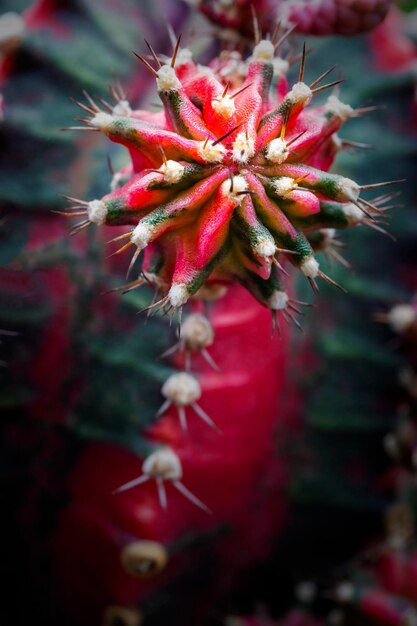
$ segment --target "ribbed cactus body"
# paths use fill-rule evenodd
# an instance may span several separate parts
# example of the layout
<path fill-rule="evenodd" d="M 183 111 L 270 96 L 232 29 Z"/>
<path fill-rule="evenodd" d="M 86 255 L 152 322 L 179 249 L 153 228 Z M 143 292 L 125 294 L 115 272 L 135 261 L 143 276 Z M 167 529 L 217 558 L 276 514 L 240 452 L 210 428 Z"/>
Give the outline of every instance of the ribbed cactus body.
<path fill-rule="evenodd" d="M 141 473 L 141 463 L 137 456 L 112 445 L 94 443 L 86 446 L 69 478 L 69 503 L 61 512 L 51 539 L 54 562 L 54 579 L 61 602 L 79 623 L 98 623 L 108 605 L 137 606 L 151 617 L 153 604 L 184 578 L 195 577 L 195 585 L 189 580 L 190 593 L 199 593 L 205 605 L 226 588 L 237 571 L 264 557 L 270 552 L 274 535 L 285 526 L 286 508 L 285 486 L 288 478 L 286 462 L 275 457 L 276 445 L 284 450 L 295 427 L 285 371 L 287 359 L 285 342 L 271 343 L 268 315 L 242 289 L 235 289 L 213 310 L 212 321 L 217 338 L 211 354 L 222 370 L 217 373 L 200 358 L 195 364 L 195 372 L 204 391 L 201 404 L 221 429 L 221 434 L 209 429 L 202 421 L 189 416 L 188 433 L 183 433 L 175 411 L 171 410 L 148 430 L 149 443 L 168 446 L 181 458 L 184 485 L 210 508 L 212 514 L 208 515 L 192 504 L 166 481 L 168 506 L 166 512 L 161 510 L 155 480 L 122 493 L 112 493 L 118 486 Z M 130 554 L 136 542 L 142 542 L 145 556 L 147 541 L 154 541 L 168 553 L 167 565 L 145 577 L 128 570 L 121 560 L 123 549 Z M 186 593 L 170 599 L 170 607 L 177 606 L 179 624 L 192 609 Z M 202 594 L 198 589 L 203 579 L 207 592 Z M 203 608 L 193 607 L 201 617 Z M 94 589 L 88 584 L 94 577 Z M 98 554 L 102 565 L 98 566 Z"/>

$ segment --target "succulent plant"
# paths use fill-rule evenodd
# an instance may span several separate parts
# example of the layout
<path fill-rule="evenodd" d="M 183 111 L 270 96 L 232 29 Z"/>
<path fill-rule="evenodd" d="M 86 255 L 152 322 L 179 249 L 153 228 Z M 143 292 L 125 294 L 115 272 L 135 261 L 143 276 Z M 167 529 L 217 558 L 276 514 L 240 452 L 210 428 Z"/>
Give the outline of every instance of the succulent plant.
<path fill-rule="evenodd" d="M 225 28 L 230 28 L 241 34 L 251 35 L 260 28 L 265 32 L 273 29 L 275 22 L 280 21 L 295 28 L 296 32 L 308 34 L 321 35 L 337 34 L 352 35 L 372 30 L 384 19 L 392 0 L 257 0 L 253 2 L 246 0 L 239 0 L 235 2 L 228 0 L 186 0 L 193 6 L 197 6 L 209 19 Z"/>
<path fill-rule="evenodd" d="M 392 256 L 391 241 L 374 245 L 376 235 L 363 226 L 377 227 L 381 211 L 391 204 L 390 191 L 369 207 L 360 190 L 370 181 L 403 176 L 386 124 L 381 161 L 366 152 L 342 163 L 345 176 L 326 173 L 336 155 L 343 159 L 342 149 L 363 149 L 366 97 L 379 93 L 387 78 L 377 72 L 355 79 L 364 59 L 363 43 L 353 46 L 348 66 L 351 109 L 333 96 L 313 109 L 309 103 L 311 92 L 324 83 L 329 58 L 347 57 L 339 42 L 324 42 L 315 65 L 313 83 L 289 88 L 284 73 L 291 60 L 271 56 L 280 34 L 256 43 L 249 57 L 225 49 L 208 67 L 197 67 L 186 50 L 141 56 L 152 69 L 147 74 L 129 52 L 138 49 L 138 24 L 158 51 L 165 44 L 158 10 L 152 3 L 79 1 L 70 3 L 42 2 L 26 15 L 26 29 L 18 48 L 4 60 L 4 140 L 8 143 L 0 197 L 8 218 L 2 230 L 2 257 L 0 327 L 21 331 L 19 336 L 4 344 L 7 368 L 1 398 L 7 414 L 4 461 L 8 479 L 7 500 L 13 515 L 7 535 L 14 538 L 4 560 L 10 570 L 10 602 L 6 610 L 19 625 L 35 612 L 47 623 L 89 624 L 194 623 L 215 620 L 220 600 L 248 567 L 272 555 L 276 538 L 288 524 L 288 485 L 296 508 L 289 534 L 287 555 L 279 563 L 289 581 L 306 558 L 305 542 L 320 528 L 318 547 L 322 550 L 337 516 L 322 514 L 341 506 L 346 549 L 356 550 L 383 508 L 375 491 L 381 463 L 368 460 L 375 474 L 353 467 L 385 433 L 390 405 L 379 414 L 381 400 L 375 379 L 384 380 L 387 392 L 398 361 L 377 348 L 375 336 L 363 320 L 393 295 L 394 258 L 384 284 L 374 286 L 383 261 Z M 361 272 L 350 277 L 344 268 L 331 268 L 331 275 L 354 292 L 343 300 L 323 286 L 320 309 L 307 336 L 311 351 L 289 350 L 287 327 L 281 340 L 270 338 L 270 308 L 287 320 L 308 297 L 302 282 L 300 297 L 289 278 L 284 293 L 281 265 L 310 263 L 310 280 L 315 281 L 327 255 L 340 260 L 340 246 L 331 229 L 357 225 L 350 240 Z M 167 230 L 145 248 L 142 273 L 120 291 L 127 265 L 120 253 L 109 258 L 105 240 L 115 236 L 134 251 L 139 250 L 126 228 L 150 217 L 162 202 L 162 219 L 178 198 L 187 199 L 189 210 L 173 219 L 178 228 Z M 186 271 L 187 310 L 179 336 L 164 316 L 151 316 L 145 325 L 134 313 L 148 307 L 156 281 L 164 299 L 174 283 L 174 266 Z M 79 100 L 84 89 L 90 95 L 81 103 L 88 114 L 87 128 L 115 129 L 132 156 L 133 168 L 113 144 L 108 152 L 116 172 L 108 175 L 103 144 L 96 144 L 97 131 L 79 137 L 56 130 L 73 115 L 69 95 Z M 84 198 L 71 213 L 83 212 L 89 221 L 110 223 L 70 239 L 64 220 L 49 210 L 64 210 L 59 193 Z M 174 87 L 160 90 L 169 117 L 130 106 L 151 87 L 155 73 Z M 255 106 L 254 126 L 264 116 L 278 123 L 263 145 L 244 115 L 248 106 Z M 108 104 L 105 91 L 113 70 L 129 88 L 129 97 L 114 87 L 115 103 Z M 303 476 L 288 462 L 293 453 L 306 455 L 313 467 Z M 353 139 L 339 140 L 336 133 L 344 117 L 355 117 Z M 302 608 L 289 616 L 288 624 L 317 622 Z M 311 436 L 306 444 L 297 416 L 306 415 Z M 184 19 L 175 2 L 166 4 L 174 22 Z M 396 230 L 401 237 L 413 235 L 411 220 Z M 275 71 L 269 99 L 260 91 Z M 200 153 L 222 153 L 222 163 L 212 162 Z M 132 136 L 141 140 L 149 132 L 141 152 L 132 143 Z M 373 519 L 358 531 L 354 509 L 361 520 Z M 217 193 L 226 214 L 213 209 Z M 370 132 L 379 137 L 379 125 L 368 122 Z M 275 228 L 271 207 L 285 232 Z M 183 297 L 165 304 L 182 307 L 184 292 Z M 190 602 L 190 593 L 198 594 L 199 606 Z M 344 528 L 353 518 L 348 539 Z"/>
<path fill-rule="evenodd" d="M 74 204 L 66 215 L 84 217 L 72 231 L 78 232 L 91 224 L 112 226 L 131 225 L 131 230 L 115 237 L 122 245 L 115 254 L 132 247 L 134 251 L 128 270 L 128 276 L 141 252 L 145 250 L 140 277 L 126 286 L 128 290 L 149 284 L 162 296 L 148 310 L 179 311 L 200 290 L 218 290 L 233 282 L 240 282 L 264 305 L 287 320 L 300 311 L 288 295 L 279 274 L 285 257 L 307 277 L 316 292 L 318 277 L 334 282 L 320 270 L 313 248 L 325 249 L 339 260 L 335 230 L 363 224 L 379 230 L 378 221 L 391 194 L 380 195 L 373 204 L 360 195 L 362 190 L 391 184 L 386 182 L 360 186 L 349 178 L 327 172 L 337 152 L 345 146 L 336 134 L 345 122 L 373 109 L 369 107 L 354 109 L 332 94 L 323 105 L 313 108 L 309 105 L 314 95 L 341 82 L 322 83 L 331 70 L 325 72 L 308 85 L 304 81 L 306 47 L 302 54 L 298 80 L 289 90 L 284 74 L 289 64 L 275 54 L 280 39 L 276 37 L 259 41 L 248 59 L 226 73 L 221 57 L 206 67 L 193 63 L 189 49 L 180 49 L 179 38 L 169 62 L 161 62 L 151 46 L 155 68 L 143 56 L 137 55 L 154 77 L 164 110 L 160 113 L 132 109 L 121 93 L 114 107 L 105 102 L 106 112 L 88 95 L 88 104 L 77 103 L 87 114 L 85 130 L 104 132 L 112 141 L 123 144 L 129 151 L 133 165 L 115 174 L 115 190 L 101 198 L 87 201 L 68 198 Z"/>

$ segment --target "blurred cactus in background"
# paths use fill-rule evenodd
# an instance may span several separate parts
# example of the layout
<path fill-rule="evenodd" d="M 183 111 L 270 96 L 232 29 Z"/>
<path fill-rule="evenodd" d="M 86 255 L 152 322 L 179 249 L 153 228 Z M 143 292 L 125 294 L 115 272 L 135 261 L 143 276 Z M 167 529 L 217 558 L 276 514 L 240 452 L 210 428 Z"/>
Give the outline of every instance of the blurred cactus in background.
<path fill-rule="evenodd" d="M 230 36 L 214 29 L 186 5 L 173 0 L 162 2 L 52 0 L 35 3 L 2 1 L 0 26 L 2 119 L 0 316 L 2 376 L 4 501 L 8 512 L 2 558 L 8 572 L 5 623 L 19 626 L 35 615 L 46 624 L 133 626 L 143 624 L 275 624 L 305 626 L 328 624 L 413 624 L 415 361 L 416 219 L 412 195 L 415 148 L 415 50 L 411 17 L 395 9 L 371 35 L 354 39 L 316 38 L 306 44 L 288 31 L 347 34 L 368 30 L 383 18 L 388 2 L 351 3 L 348 14 L 339 3 L 281 3 L 286 9 L 277 28 L 276 12 L 232 3 L 201 3 L 205 13 L 238 8 L 239 24 L 220 19 L 221 27 L 240 29 L 244 37 L 231 47 Z M 59 130 L 74 123 L 75 103 L 82 104 L 85 134 Z M 364 189 L 368 184 L 407 178 L 399 201 L 396 188 Z M 114 238 L 134 252 L 130 283 L 123 284 L 131 258 L 107 242 Z M 83 214 L 73 238 L 66 218 L 56 212 Z M 316 304 L 303 312 L 304 337 L 297 332 L 299 302 Z M 180 334 L 167 315 L 184 307 Z M 341 93 L 313 93 L 329 82 L 334 89 L 345 78 Z M 344 295 L 319 277 L 341 284 L 349 293 Z M 271 311 L 281 332 L 271 338 Z M 381 222 L 400 201 L 389 227 Z M 314 300 L 306 276 L 321 292 Z M 326 81 L 329 62 L 340 68 Z M 397 238 L 397 243 L 375 231 L 382 228 Z M 165 110 L 157 104 L 155 77 Z M 350 226 L 342 239 L 332 230 Z M 100 140 L 99 128 L 114 142 Z M 335 174 L 326 173 L 336 156 Z"/>

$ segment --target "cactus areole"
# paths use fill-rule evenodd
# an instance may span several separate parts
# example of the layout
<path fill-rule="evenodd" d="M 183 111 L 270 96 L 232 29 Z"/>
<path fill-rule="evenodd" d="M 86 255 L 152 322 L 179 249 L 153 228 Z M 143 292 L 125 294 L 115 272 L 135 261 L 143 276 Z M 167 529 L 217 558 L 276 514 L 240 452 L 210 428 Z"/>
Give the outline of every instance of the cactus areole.
<path fill-rule="evenodd" d="M 318 277 L 332 281 L 321 271 L 310 240 L 312 231 L 319 229 L 341 229 L 359 224 L 376 225 L 381 209 L 360 198 L 361 187 L 352 180 L 327 172 L 337 152 L 345 143 L 336 135 L 343 123 L 365 111 L 343 103 L 333 94 L 324 105 L 315 107 L 311 104 L 316 93 L 332 87 L 340 81 L 323 84 L 330 69 L 309 85 L 304 82 L 305 48 L 302 55 L 298 81 L 289 88 L 285 75 L 289 63 L 278 55 L 282 38 L 278 32 L 273 38 L 258 41 L 249 58 L 237 60 L 237 53 L 222 55 L 207 66 L 196 65 L 189 49 L 181 49 L 178 41 L 172 56 L 164 64 L 149 45 L 154 65 L 141 56 L 137 56 L 154 76 L 164 110 L 156 113 L 132 109 L 122 93 L 114 93 L 117 101 L 114 107 L 104 102 L 104 111 L 88 96 L 88 105 L 78 103 L 89 115 L 84 121 L 88 130 L 102 131 L 112 140 L 129 149 L 132 165 L 115 174 L 113 190 L 100 199 L 77 201 L 67 214 L 84 216 L 74 230 L 81 230 L 89 224 L 130 227 L 129 231 L 115 238 L 122 244 L 117 253 L 129 249 L 133 252 L 128 275 L 143 250 L 141 273 L 129 288 L 151 283 L 161 296 L 152 308 L 179 312 L 192 295 L 224 292 L 224 285 L 239 281 L 275 315 L 291 316 L 295 305 L 288 297 L 282 279 L 282 263 L 287 260 L 305 276 L 316 290 Z"/>

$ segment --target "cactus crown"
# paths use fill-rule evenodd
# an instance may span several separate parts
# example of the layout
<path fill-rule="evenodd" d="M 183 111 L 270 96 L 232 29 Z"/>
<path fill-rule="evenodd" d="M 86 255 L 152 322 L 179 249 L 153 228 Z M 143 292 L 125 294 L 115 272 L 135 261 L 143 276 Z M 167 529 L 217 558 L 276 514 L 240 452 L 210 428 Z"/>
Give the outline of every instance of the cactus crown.
<path fill-rule="evenodd" d="M 304 80 L 306 50 L 304 46 L 298 80 L 290 89 L 283 73 L 289 64 L 277 52 L 285 38 L 277 30 L 271 39 L 258 40 L 249 58 L 239 63 L 236 55 L 222 55 L 206 67 L 195 63 L 189 50 L 180 48 L 181 36 L 176 43 L 172 57 L 162 61 L 148 43 L 153 65 L 142 56 L 136 55 L 154 76 L 164 111 L 156 113 L 131 109 L 122 90 L 115 91 L 116 106 L 103 103 L 107 110 L 101 110 L 90 97 L 87 105 L 78 103 L 90 116 L 84 119 L 87 129 L 103 131 L 111 140 L 128 147 L 133 165 L 116 174 L 112 192 L 97 200 L 77 202 L 68 214 L 86 217 L 74 230 L 82 229 L 91 223 L 98 225 L 130 225 L 132 229 L 114 239 L 123 243 L 117 254 L 131 247 L 134 251 L 128 273 L 143 250 L 142 272 L 128 289 L 151 283 L 162 296 L 151 308 L 175 312 L 203 288 L 239 281 L 276 316 L 278 311 L 286 320 L 298 309 L 286 294 L 280 274 L 285 259 L 302 272 L 316 292 L 318 276 L 334 284 L 321 270 L 314 254 L 315 236 L 311 232 L 318 229 L 341 229 L 363 223 L 375 228 L 384 203 L 390 196 L 382 196 L 372 204 L 360 197 L 361 187 L 352 180 L 327 172 L 336 154 L 344 145 L 336 133 L 347 120 L 368 110 L 351 108 L 332 94 L 323 106 L 310 106 L 314 95 L 341 82 L 322 83 L 333 67 L 308 85 Z"/>

